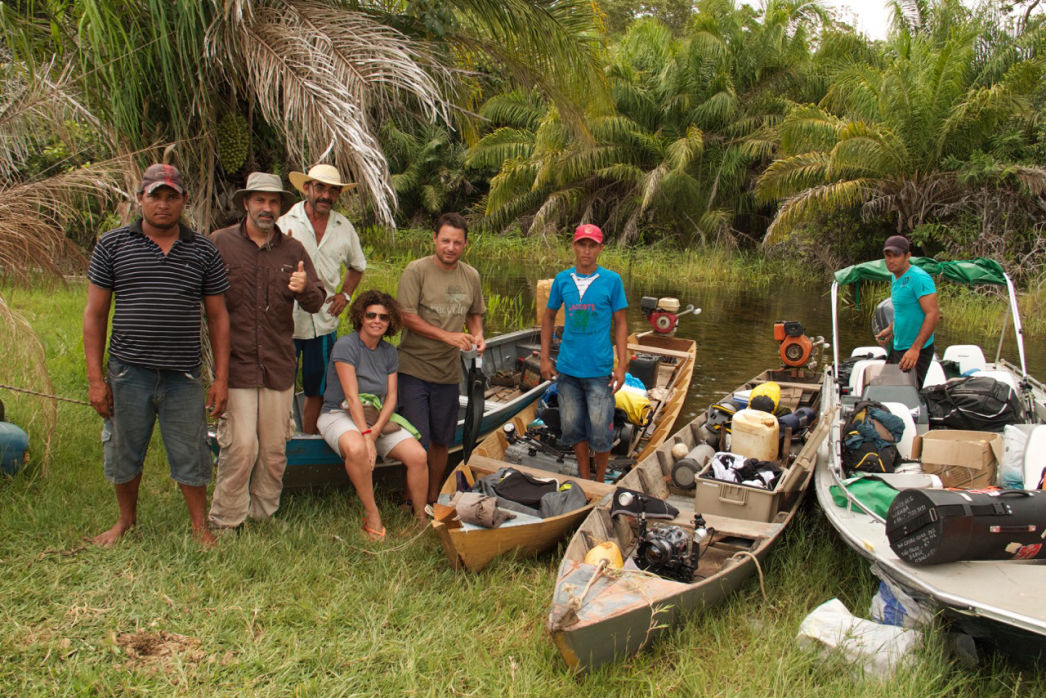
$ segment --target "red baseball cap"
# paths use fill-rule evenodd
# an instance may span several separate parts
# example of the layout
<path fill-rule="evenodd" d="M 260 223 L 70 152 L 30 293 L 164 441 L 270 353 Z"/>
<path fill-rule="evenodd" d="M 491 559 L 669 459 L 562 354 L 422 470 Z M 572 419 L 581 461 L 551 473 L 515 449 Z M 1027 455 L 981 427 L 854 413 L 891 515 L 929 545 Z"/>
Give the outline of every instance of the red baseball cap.
<path fill-rule="evenodd" d="M 150 166 L 144 171 L 140 193 L 150 194 L 160 187 L 168 187 L 176 191 L 180 194 L 186 194 L 182 176 L 178 169 L 172 165 L 158 163 Z"/>
<path fill-rule="evenodd" d="M 595 225 L 591 224 L 582 224 L 577 227 L 573 239 L 574 242 L 584 239 L 589 239 L 599 244 L 603 244 L 603 235 L 601 229 Z"/>

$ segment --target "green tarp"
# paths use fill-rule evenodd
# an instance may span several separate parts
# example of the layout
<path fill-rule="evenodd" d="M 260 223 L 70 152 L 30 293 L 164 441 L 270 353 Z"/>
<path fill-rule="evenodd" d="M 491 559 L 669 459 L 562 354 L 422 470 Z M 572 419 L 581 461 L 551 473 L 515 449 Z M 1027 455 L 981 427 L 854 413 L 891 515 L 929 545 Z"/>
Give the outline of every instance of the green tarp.
<path fill-rule="evenodd" d="M 923 257 L 911 257 L 911 263 L 921 268 L 932 276 L 942 276 L 950 280 L 966 284 L 989 284 L 1006 285 L 1004 271 L 999 263 L 987 258 L 939 262 L 931 258 Z M 841 286 L 864 281 L 891 281 L 894 277 L 886 268 L 884 259 L 879 259 L 847 267 L 834 273 L 835 279 Z"/>
<path fill-rule="evenodd" d="M 912 256 L 911 262 L 932 276 L 945 278 L 952 281 L 969 285 L 986 284 L 1007 285 L 1003 269 L 996 261 L 986 258 L 978 258 L 970 260 L 943 261 L 939 262 L 931 258 Z M 835 279 L 839 285 L 858 284 L 863 281 L 891 281 L 894 277 L 887 269 L 883 258 L 850 266 L 835 272 Z M 859 284 L 855 291 L 855 299 L 859 308 L 860 302 Z"/>

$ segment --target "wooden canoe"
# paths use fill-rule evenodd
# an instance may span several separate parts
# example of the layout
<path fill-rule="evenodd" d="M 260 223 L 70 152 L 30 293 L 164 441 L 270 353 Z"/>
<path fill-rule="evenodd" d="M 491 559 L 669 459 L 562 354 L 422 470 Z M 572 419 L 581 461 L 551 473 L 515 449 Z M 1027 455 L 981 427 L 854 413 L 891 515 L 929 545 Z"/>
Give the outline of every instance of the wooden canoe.
<path fill-rule="evenodd" d="M 660 577 L 645 571 L 605 570 L 584 561 L 589 550 L 601 541 L 614 541 L 627 558 L 636 544 L 635 518 L 622 515 L 611 518 L 611 496 L 596 505 L 571 539 L 559 570 L 547 627 L 566 664 L 573 670 L 589 670 L 635 653 L 690 612 L 719 602 L 756 572 L 756 560 L 761 562 L 796 512 L 811 479 L 818 456 L 818 448 L 827 434 L 828 420 L 818 419 L 804 439 L 793 441 L 790 455 L 794 457 L 775 492 L 752 489 L 744 498 L 737 498 L 738 484 L 724 501 L 736 506 L 728 515 L 702 512 L 711 534 L 700 558 L 694 582 L 686 583 Z M 663 523 L 678 526 L 692 534 L 696 502 L 695 491 L 686 492 L 671 485 L 669 476 L 674 462 L 670 449 L 680 443 L 691 449 L 708 439 L 709 432 L 704 429 L 705 415 L 700 416 L 679 430 L 617 484 L 668 501 L 681 512 L 674 520 Z M 782 384 L 782 404 L 791 407 L 806 406 L 817 410 L 821 392 L 820 376 L 798 369 L 766 371 L 739 388 L 745 390 L 772 379 Z M 698 479 L 697 487 L 717 487 L 716 482 Z M 717 508 L 705 502 L 704 507 Z"/>
<path fill-rule="evenodd" d="M 496 528 L 466 528 L 452 516 L 453 509 L 437 504 L 432 526 L 454 569 L 464 568 L 471 572 L 478 572 L 495 557 L 508 552 L 533 556 L 548 550 L 575 528 L 590 511 L 595 502 L 613 490 L 611 485 L 576 479 L 571 481 L 579 484 L 586 495 L 589 505 L 577 510 L 531 523 L 512 525 L 511 521 Z M 457 473 L 461 471 L 471 487 L 480 478 L 510 464 L 478 454 L 478 447 L 468 465 L 460 464 L 444 484 L 441 494 L 452 495 L 456 489 Z M 550 472 L 513 463 L 513 468 L 540 478 L 550 477 Z"/>
<path fill-rule="evenodd" d="M 550 549 L 584 519 L 596 501 L 613 490 L 613 486 L 575 479 L 588 496 L 589 506 L 560 516 L 524 524 L 505 525 L 492 529 L 462 527 L 447 509 L 438 506 L 432 526 L 454 568 L 478 571 L 497 555 L 509 552 L 525 555 L 535 555 Z M 627 445 L 629 457 L 657 446 L 670 433 L 671 425 L 681 408 L 691 379 L 696 352 L 695 341 L 645 333 L 629 337 L 630 351 L 662 356 L 674 361 L 658 381 L 664 390 L 665 400 L 654 406 L 654 420 L 646 430 L 637 430 L 631 443 Z M 529 462 L 506 461 L 510 444 L 504 430 L 495 430 L 476 446 L 468 464 L 460 464 L 444 483 L 441 494 L 449 498 L 457 488 L 458 471 L 472 484 L 478 478 L 507 466 L 541 477 L 563 476 L 577 478 L 577 466 L 572 454 L 566 454 L 559 460 L 547 457 Z M 521 435 L 537 417 L 537 405 L 532 403 L 509 420 Z M 534 467 L 538 461 L 544 467 Z"/>

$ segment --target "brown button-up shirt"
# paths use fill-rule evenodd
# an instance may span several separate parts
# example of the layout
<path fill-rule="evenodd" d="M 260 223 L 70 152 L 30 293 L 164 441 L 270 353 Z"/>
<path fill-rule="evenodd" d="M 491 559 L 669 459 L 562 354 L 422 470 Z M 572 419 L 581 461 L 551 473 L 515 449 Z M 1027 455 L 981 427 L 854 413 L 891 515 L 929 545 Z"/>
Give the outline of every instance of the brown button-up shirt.
<path fill-rule="evenodd" d="M 229 388 L 265 388 L 284 391 L 294 385 L 296 363 L 293 339 L 293 308 L 295 300 L 309 312 L 318 312 L 326 296 L 312 262 L 301 243 L 276 228 L 269 242 L 261 247 L 250 239 L 245 228 L 245 221 L 216 231 L 210 236 L 223 258 L 230 285 L 225 297 L 230 321 L 230 345 Z M 300 260 L 308 276 L 305 290 L 297 294 L 291 292 L 288 286 L 291 273 L 297 269 Z"/>

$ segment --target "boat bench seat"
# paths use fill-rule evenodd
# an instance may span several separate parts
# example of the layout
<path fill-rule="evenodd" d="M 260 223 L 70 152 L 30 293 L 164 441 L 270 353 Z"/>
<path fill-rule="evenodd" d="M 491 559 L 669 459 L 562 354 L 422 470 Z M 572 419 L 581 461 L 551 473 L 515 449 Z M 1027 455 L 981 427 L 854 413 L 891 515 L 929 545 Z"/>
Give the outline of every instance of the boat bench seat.
<path fill-rule="evenodd" d="M 714 529 L 717 534 L 754 540 L 764 539 L 773 536 L 782 528 L 783 524 L 764 522 L 711 514 L 702 514 L 708 527 Z M 688 513 L 682 513 L 671 521 L 657 522 L 667 525 L 682 526 L 691 531 L 693 525 L 693 510 Z"/>

